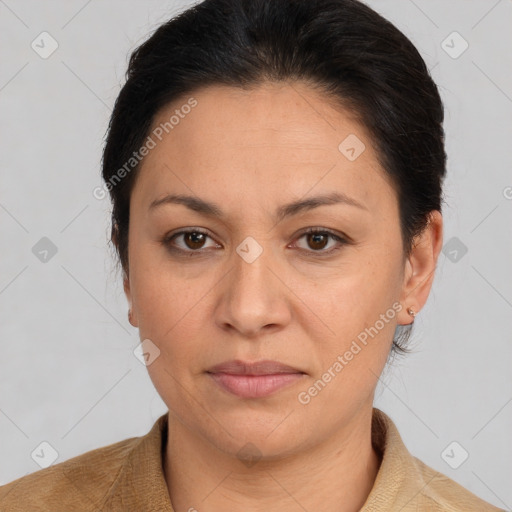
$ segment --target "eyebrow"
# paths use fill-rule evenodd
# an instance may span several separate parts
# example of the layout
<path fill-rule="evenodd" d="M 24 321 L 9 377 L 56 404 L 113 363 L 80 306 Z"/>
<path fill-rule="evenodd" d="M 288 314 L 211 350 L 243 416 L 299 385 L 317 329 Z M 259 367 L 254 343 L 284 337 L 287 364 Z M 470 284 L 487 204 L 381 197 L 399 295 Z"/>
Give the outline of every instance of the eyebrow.
<path fill-rule="evenodd" d="M 275 219 L 278 221 L 321 206 L 328 205 L 344 204 L 369 211 L 368 208 L 356 200 L 340 192 L 334 192 L 326 195 L 321 195 L 302 200 L 295 201 L 285 205 L 280 206 L 275 213 Z M 167 204 L 181 204 L 194 211 L 206 216 L 224 219 L 226 215 L 218 204 L 206 201 L 197 197 L 178 194 L 168 194 L 162 198 L 153 201 L 149 207 L 150 211 Z"/>

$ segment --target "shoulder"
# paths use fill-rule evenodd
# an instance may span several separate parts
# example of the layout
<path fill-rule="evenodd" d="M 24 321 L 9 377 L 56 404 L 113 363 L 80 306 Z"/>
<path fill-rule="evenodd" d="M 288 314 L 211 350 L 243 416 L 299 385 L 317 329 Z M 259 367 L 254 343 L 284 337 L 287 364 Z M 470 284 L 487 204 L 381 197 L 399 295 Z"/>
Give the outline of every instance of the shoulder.
<path fill-rule="evenodd" d="M 75 457 L 17 479 L 5 485 L 0 487 L 0 508 L 1 512 L 42 511 L 50 511 L 54 512 L 59 510 L 87 512 L 101 510 L 101 505 L 129 456 L 140 441 L 142 437 L 133 437 L 110 445 L 95 449 Z"/>
<path fill-rule="evenodd" d="M 416 512 L 420 511 L 437 512 L 500 512 L 504 510 L 494 506 L 480 498 L 444 474 L 430 467 L 409 452 L 393 420 L 381 410 L 374 408 L 372 420 L 372 442 L 376 451 L 381 454 L 381 464 L 373 487 L 367 500 L 361 512 L 380 512 L 384 510 L 400 510 L 404 512 Z"/>
<path fill-rule="evenodd" d="M 498 508 L 483 500 L 447 476 L 439 472 L 428 466 L 416 457 L 413 457 L 414 462 L 422 478 L 424 485 L 418 497 L 418 505 L 423 506 L 425 510 L 444 512 L 501 512 L 505 509 Z"/>

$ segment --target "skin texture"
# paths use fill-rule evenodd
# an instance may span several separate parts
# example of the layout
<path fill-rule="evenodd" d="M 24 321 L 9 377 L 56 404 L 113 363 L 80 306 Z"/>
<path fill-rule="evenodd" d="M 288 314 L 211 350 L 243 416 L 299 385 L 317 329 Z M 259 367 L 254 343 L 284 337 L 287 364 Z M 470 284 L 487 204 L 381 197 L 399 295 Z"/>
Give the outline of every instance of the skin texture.
<path fill-rule="evenodd" d="M 325 512 L 359 511 L 372 487 L 381 461 L 371 446 L 371 415 L 375 389 L 390 350 L 396 326 L 412 323 L 407 307 L 419 312 L 427 300 L 442 242 L 442 216 L 435 211 L 407 260 L 403 253 L 396 191 L 380 166 L 368 133 L 354 117 L 302 82 L 266 83 L 250 90 L 219 86 L 206 87 L 192 94 L 198 103 L 145 157 L 130 199 L 129 264 L 123 285 L 132 311 L 132 325 L 140 329 L 140 340 L 149 339 L 161 352 L 148 367 L 150 377 L 169 410 L 169 438 L 164 467 L 174 511 L 278 511 L 321 510 Z M 222 390 L 206 371 L 215 364 L 235 359 L 247 361 L 275 360 L 305 372 L 291 385 L 265 398 L 244 399 Z M 273 214 L 283 204 L 337 191 L 363 204 L 362 208 L 346 204 L 324 205 L 278 221 Z M 178 204 L 165 204 L 150 210 L 150 204 L 170 193 L 189 195 L 218 204 L 225 216 L 221 219 L 209 217 Z M 338 373 L 331 369 L 361 332 L 373 325 L 395 303 L 401 308 Z M 365 144 L 365 150 L 352 162 L 337 147 L 351 133 Z M 252 237 L 264 251 L 250 264 L 235 251 L 247 237 Z M 336 375 L 305 405 L 297 397 L 329 370 Z M 342 244 L 327 236 L 317 240 L 303 233 L 308 227 L 329 229 L 350 243 Z M 189 97 L 162 108 L 154 120 L 153 128 L 166 121 Z M 165 237 L 193 227 L 209 232 L 204 239 L 182 235 L 165 244 Z M 243 447 L 258 458 L 252 463 L 242 459 L 239 450 Z M 188 253 L 171 252 L 171 245 Z M 320 254 L 338 246 L 329 256 Z"/>

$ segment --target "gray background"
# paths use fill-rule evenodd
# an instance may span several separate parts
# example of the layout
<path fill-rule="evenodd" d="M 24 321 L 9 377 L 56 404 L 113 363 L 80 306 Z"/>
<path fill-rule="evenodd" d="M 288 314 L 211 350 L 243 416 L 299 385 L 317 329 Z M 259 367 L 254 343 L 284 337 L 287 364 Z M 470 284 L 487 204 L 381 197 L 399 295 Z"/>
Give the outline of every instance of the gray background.
<path fill-rule="evenodd" d="M 30 455 L 45 440 L 59 453 L 56 463 L 98 447 L 146 433 L 158 416 L 166 411 L 143 366 L 132 352 L 139 342 L 138 331 L 129 325 L 120 275 L 108 246 L 109 202 L 93 198 L 92 190 L 101 184 L 99 168 L 103 138 L 113 103 L 124 79 L 128 55 L 160 23 L 185 7 L 186 3 L 158 1 L 0 1 L 0 107 L 1 111 L 0 268 L 0 485 L 41 468 Z M 439 86 L 446 105 L 448 173 L 445 189 L 445 244 L 428 304 L 416 319 L 413 340 L 415 353 L 394 363 L 382 376 L 375 403 L 394 419 L 410 452 L 496 506 L 512 508 L 512 379 L 511 375 L 512 279 L 512 205 L 511 140 L 512 88 L 510 54 L 512 47 L 512 4 L 510 0 L 378 0 L 369 4 L 397 25 L 418 46 Z M 455 470 L 440 455 L 454 440 L 469 453 L 468 459 Z M 46 30 L 60 46 L 45 60 L 30 45 Z M 45 236 L 58 248 L 41 262 L 32 249 Z M 456 58 L 465 43 L 453 33 L 457 31 L 470 46 Z M 462 457 L 458 446 L 451 460 Z"/>

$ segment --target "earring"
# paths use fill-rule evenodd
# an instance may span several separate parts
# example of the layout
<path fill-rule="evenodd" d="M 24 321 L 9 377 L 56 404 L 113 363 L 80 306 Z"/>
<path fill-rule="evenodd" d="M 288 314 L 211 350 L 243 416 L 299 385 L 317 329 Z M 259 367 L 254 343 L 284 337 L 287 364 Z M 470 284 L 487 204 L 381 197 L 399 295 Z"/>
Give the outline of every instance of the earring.
<path fill-rule="evenodd" d="M 407 313 L 414 318 L 417 314 L 414 310 L 414 309 L 410 307 L 407 309 Z"/>

